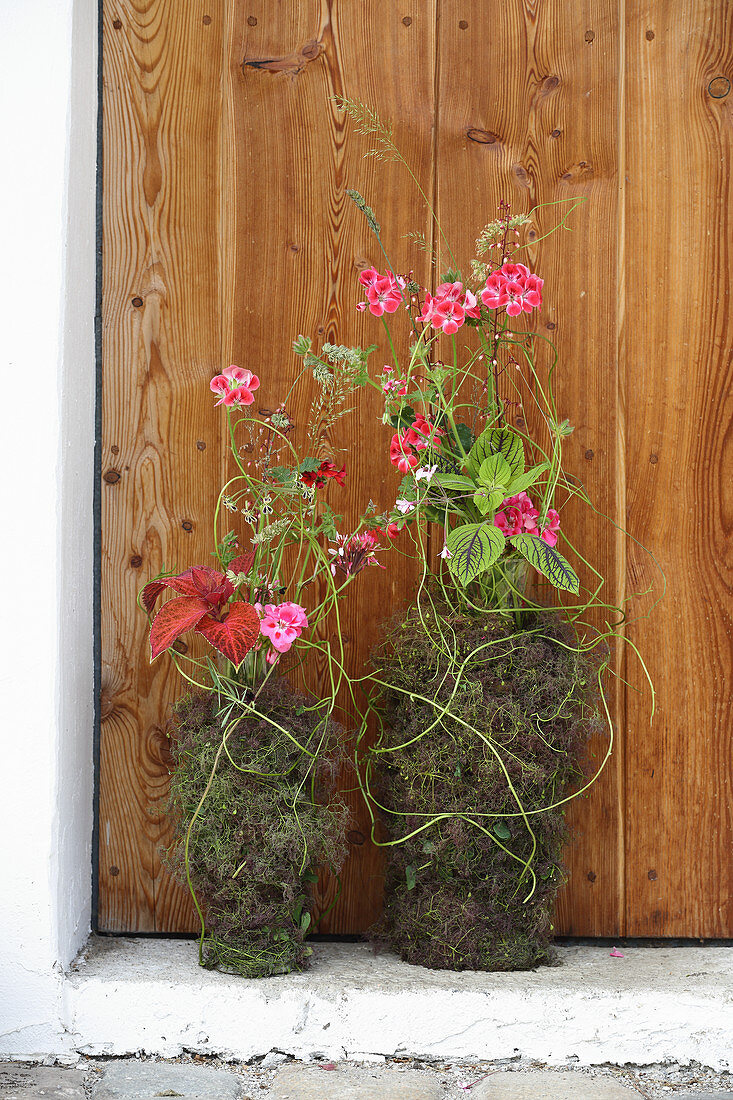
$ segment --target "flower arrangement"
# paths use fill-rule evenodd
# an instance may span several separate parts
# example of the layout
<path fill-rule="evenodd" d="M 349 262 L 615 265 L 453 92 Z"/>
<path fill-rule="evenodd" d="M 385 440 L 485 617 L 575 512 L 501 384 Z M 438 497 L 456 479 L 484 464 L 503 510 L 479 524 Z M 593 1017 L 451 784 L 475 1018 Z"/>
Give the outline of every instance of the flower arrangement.
<path fill-rule="evenodd" d="M 374 211 L 357 191 L 348 192 L 374 234 L 383 262 L 360 273 L 364 299 L 356 307 L 382 322 L 393 358 L 381 373 L 385 425 L 389 430 L 389 460 L 402 477 L 386 530 L 417 563 L 419 578 L 414 604 L 385 624 L 382 644 L 375 650 L 361 729 L 361 789 L 374 821 L 373 840 L 387 849 L 385 908 L 372 936 L 414 963 L 454 969 L 513 969 L 531 967 L 550 957 L 553 900 L 563 879 L 564 806 L 592 784 L 610 756 L 613 732 L 601 682 L 610 661 L 609 643 L 620 637 L 625 611 L 603 600 L 604 580 L 570 541 L 561 518 L 571 500 L 592 507 L 581 484 L 564 469 L 563 448 L 574 429 L 558 415 L 552 385 L 558 353 L 532 326 L 543 301 L 544 281 L 532 266 L 523 233 L 541 212 L 516 213 L 502 200 L 497 217 L 480 232 L 471 264 L 459 266 L 434 211 L 393 139 L 391 128 L 363 104 L 336 98 L 359 132 L 374 139 L 369 155 L 401 162 L 420 191 L 437 229 L 434 249 L 419 235 L 411 235 L 429 254 L 438 276 L 434 290 L 391 264 Z M 585 775 L 587 739 L 606 725 L 611 736 L 596 774 Z M 379 732 L 375 745 L 367 737 L 369 715 L 376 716 Z M 593 578 L 584 588 L 566 553 Z M 557 223 L 564 225 L 576 202 Z"/>
<path fill-rule="evenodd" d="M 325 500 L 331 486 L 343 487 L 348 468 L 337 465 L 327 440 L 331 429 L 348 411 L 349 397 L 367 381 L 367 360 L 370 350 L 325 344 L 318 355 L 302 335 L 294 344 L 302 364 L 295 380 L 275 412 L 255 412 L 254 401 L 261 379 L 251 371 L 232 364 L 211 380 L 210 387 L 223 411 L 235 470 L 220 492 L 214 520 L 215 565 L 196 565 L 179 574 L 162 574 L 143 587 L 139 602 L 150 617 L 151 660 L 168 653 L 191 691 L 174 708 L 173 764 L 169 810 L 175 823 L 174 841 L 167 853 L 168 865 L 188 884 L 201 921 L 200 962 L 252 977 L 305 966 L 309 952 L 303 941 L 312 924 L 311 885 L 323 863 L 337 874 L 345 852 L 346 810 L 334 787 L 336 772 L 345 765 L 343 732 L 337 716 L 337 696 L 346 676 L 338 604 L 360 571 L 377 563 L 382 547 L 377 534 L 361 525 L 348 534 L 337 529 L 342 520 Z M 310 653 L 321 657 L 329 690 L 318 696 L 294 689 L 279 667 L 286 659 L 291 679 Z M 305 432 L 297 432 L 287 408 L 298 386 L 307 384 L 315 391 Z M 189 632 L 202 637 L 208 649 L 201 657 L 179 643 Z"/>
<path fill-rule="evenodd" d="M 368 370 L 369 349 L 324 343 L 319 351 L 301 334 L 292 347 L 302 366 L 274 412 L 253 409 L 260 379 L 251 370 L 231 364 L 209 383 L 225 418 L 234 472 L 220 492 L 214 519 L 214 563 L 158 576 L 143 588 L 139 601 L 150 617 L 151 660 L 168 653 L 191 690 L 176 706 L 170 810 L 178 827 L 167 860 L 191 890 L 201 923 L 200 961 L 253 977 L 307 965 L 306 933 L 314 927 L 309 886 L 322 863 L 339 873 L 347 813 L 335 790 L 334 775 L 344 763 L 342 688 L 357 716 L 356 778 L 373 823 L 372 839 L 387 850 L 385 911 L 372 934 L 408 959 L 440 967 L 502 969 L 532 966 L 550 954 L 552 904 L 563 874 L 564 806 L 593 783 L 610 755 L 613 733 L 602 689 L 610 642 L 619 636 L 625 612 L 602 599 L 603 578 L 571 543 L 561 517 L 571 499 L 590 504 L 581 484 L 565 471 L 562 448 L 574 429 L 558 416 L 551 382 L 556 362 L 541 366 L 537 346 L 553 347 L 531 327 L 543 301 L 544 281 L 532 268 L 522 234 L 535 214 L 514 213 L 505 202 L 479 236 L 471 267 L 461 270 L 437 221 L 439 246 L 432 260 L 441 275 L 432 290 L 391 265 L 374 212 L 357 191 L 347 191 L 374 234 L 384 262 L 360 272 L 358 310 L 382 323 L 392 358 L 375 376 Z M 362 386 L 379 392 L 385 433 L 384 459 L 400 477 L 393 505 L 379 514 L 371 500 L 351 532 L 327 501 L 349 475 L 327 440 Z M 354 579 L 394 544 L 417 561 L 419 578 L 413 604 L 387 622 L 371 669 L 350 678 L 345 668 L 340 605 Z M 359 131 L 376 138 L 375 155 L 404 161 L 387 126 L 362 104 L 338 100 Z M 296 691 L 291 682 L 310 655 L 322 662 L 327 690 L 317 696 Z M 611 731 L 607 750 L 594 775 L 585 775 L 582 746 L 605 722 Z M 313 394 L 306 423 L 296 425 L 288 409 L 301 384 Z M 180 638 L 192 631 L 210 648 L 202 657 L 181 649 Z M 594 579 L 584 587 L 567 554 Z M 372 718 L 379 728 L 376 743 L 368 743 Z"/>

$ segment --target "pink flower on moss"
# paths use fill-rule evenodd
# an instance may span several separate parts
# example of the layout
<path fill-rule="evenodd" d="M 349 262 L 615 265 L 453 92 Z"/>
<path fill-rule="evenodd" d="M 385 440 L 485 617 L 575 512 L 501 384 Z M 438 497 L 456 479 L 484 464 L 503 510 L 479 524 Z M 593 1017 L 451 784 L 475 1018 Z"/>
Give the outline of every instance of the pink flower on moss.
<path fill-rule="evenodd" d="M 522 533 L 522 515 L 520 509 L 516 507 L 507 506 L 502 510 L 497 512 L 494 517 L 494 526 L 500 529 L 506 538 Z"/>
<path fill-rule="evenodd" d="M 250 371 L 232 364 L 210 381 L 210 390 L 220 396 L 215 406 L 236 407 L 253 404 L 254 400 L 253 391 L 259 387 L 260 379 Z"/>
<path fill-rule="evenodd" d="M 268 638 L 274 649 L 280 653 L 284 653 L 288 651 L 294 642 L 308 626 L 307 614 L 304 608 L 292 602 L 285 602 L 278 605 L 270 604 L 265 605 L 263 617 L 260 624 L 261 634 Z"/>
<path fill-rule="evenodd" d="M 506 308 L 507 315 L 516 316 L 540 307 L 542 303 L 541 293 L 544 281 L 536 275 L 532 274 L 525 265 L 508 262 L 487 277 L 485 289 L 481 292 L 481 300 L 488 308 L 495 309 Z"/>
<path fill-rule="evenodd" d="M 522 492 L 512 497 L 507 498 L 502 502 L 501 509 L 495 516 L 494 525 L 498 527 L 507 538 L 522 533 L 537 534 L 537 520 L 540 514 L 526 492 Z"/>

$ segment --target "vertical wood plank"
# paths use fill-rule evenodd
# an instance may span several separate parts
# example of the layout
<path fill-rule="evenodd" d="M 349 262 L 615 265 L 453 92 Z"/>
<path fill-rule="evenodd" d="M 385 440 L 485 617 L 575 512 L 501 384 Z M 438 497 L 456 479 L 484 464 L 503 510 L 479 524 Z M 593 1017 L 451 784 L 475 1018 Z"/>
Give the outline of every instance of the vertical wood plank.
<path fill-rule="evenodd" d="M 617 166 L 618 10 L 614 0 L 584 0 L 570 5 L 559 0 L 511 0 L 489 7 L 480 0 L 440 0 L 438 29 L 439 115 L 437 190 L 439 214 L 455 252 L 467 269 L 479 229 L 495 218 L 499 199 L 508 198 L 515 212 L 528 211 L 536 204 L 583 196 L 587 201 L 571 218 L 572 234 L 561 230 L 531 249 L 529 262 L 545 278 L 545 298 L 537 331 L 553 340 L 560 354 L 555 383 L 559 415 L 577 426 L 565 449 L 568 470 L 582 480 L 599 510 L 615 517 L 623 469 L 619 456 L 620 423 L 617 408 L 617 342 L 616 319 L 618 179 Z M 571 878 L 559 901 L 557 929 L 565 934 L 614 935 L 623 931 L 623 753 L 618 749 L 590 794 L 572 805 L 569 814 L 572 841 L 565 855 Z M 563 523 L 573 539 L 607 578 L 606 599 L 615 604 L 621 597 L 619 539 L 613 528 L 587 510 L 571 506 L 563 512 Z M 538 212 L 537 236 L 547 231 L 558 220 L 556 207 Z M 618 721 L 622 719 L 616 683 L 610 682 L 611 704 Z M 591 747 L 591 764 L 601 759 L 606 742 L 599 738 Z"/>
<path fill-rule="evenodd" d="M 641 617 L 628 632 L 643 654 L 658 692 L 658 713 L 650 730 L 647 699 L 628 692 L 627 777 L 628 782 L 627 929 L 632 936 L 733 936 L 733 801 L 731 789 L 733 672 L 730 534 L 733 511 L 733 393 L 731 289 L 733 98 L 725 81 L 733 81 L 733 7 L 710 0 L 689 0 L 679 4 L 626 0 L 626 276 L 625 381 L 628 416 L 628 526 L 633 536 L 653 550 L 667 576 L 667 596 L 647 620 Z M 657 578 L 652 561 L 632 542 L 628 543 L 629 592 L 640 591 Z M 639 615 L 648 610 L 649 599 L 637 599 L 631 607 Z M 642 681 L 638 664 L 629 659 L 632 684 Z"/>
<path fill-rule="evenodd" d="M 359 269 L 374 264 L 383 270 L 384 260 L 364 220 L 343 191 L 348 186 L 358 188 L 375 208 L 396 270 L 415 267 L 425 258 L 411 252 L 403 236 L 410 229 L 427 227 L 426 213 L 400 166 L 363 159 L 370 139 L 358 136 L 330 99 L 337 93 L 365 102 L 394 123 L 399 143 L 428 190 L 432 176 L 434 0 L 408 0 L 397 6 L 320 0 L 274 6 L 262 0 L 252 0 L 245 8 L 233 4 L 228 67 L 233 100 L 232 123 L 233 146 L 224 152 L 235 162 L 233 233 L 234 307 L 225 341 L 233 360 L 258 370 L 262 405 L 269 408 L 285 394 L 297 368 L 291 341 L 301 331 L 315 341 L 381 346 L 371 361 L 379 367 L 389 359 L 380 322 L 357 313 Z M 399 480 L 386 459 L 389 437 L 382 424 L 379 397 L 372 391 L 359 395 L 357 412 L 337 427 L 332 444 L 346 449 L 347 487 L 330 486 L 328 502 L 345 516 L 344 529 L 349 530 L 371 497 L 381 509 L 392 507 Z M 370 825 L 352 774 L 342 779 L 353 815 L 349 858 L 342 875 L 342 892 L 333 910 L 319 923 L 318 932 L 353 933 L 364 931 L 379 914 L 382 890 L 382 857 L 369 840 Z M 350 674 L 361 674 L 381 622 L 408 601 L 415 569 L 394 551 L 383 556 L 386 570 L 368 569 L 351 588 L 342 610 Z M 296 444 L 303 446 L 309 396 L 301 396 L 290 411 L 296 423 Z M 323 910 L 335 899 L 336 883 L 325 878 L 316 901 Z M 325 669 L 312 665 L 308 683 L 316 690 L 324 685 Z"/>
<path fill-rule="evenodd" d="M 99 928 L 109 931 L 176 931 L 193 927 L 188 895 L 161 870 L 159 848 L 167 842 L 168 827 L 159 810 L 167 791 L 166 724 L 168 705 L 182 691 L 177 673 L 165 659 L 150 667 L 145 615 L 135 606 L 138 587 L 162 568 L 181 568 L 210 559 L 210 512 L 217 495 L 222 445 L 220 419 L 207 399 L 207 381 L 220 366 L 220 313 L 218 267 L 218 194 L 222 24 L 219 0 L 195 0 L 176 6 L 160 0 L 106 0 L 103 6 L 105 177 L 103 231 L 102 677 L 99 836 Z"/>

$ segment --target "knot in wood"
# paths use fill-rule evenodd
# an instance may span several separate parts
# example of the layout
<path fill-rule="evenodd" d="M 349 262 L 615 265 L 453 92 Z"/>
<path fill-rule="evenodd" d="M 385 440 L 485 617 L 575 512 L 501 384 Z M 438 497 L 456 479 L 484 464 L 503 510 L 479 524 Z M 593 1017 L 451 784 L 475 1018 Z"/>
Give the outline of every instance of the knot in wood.
<path fill-rule="evenodd" d="M 499 141 L 499 137 L 494 133 L 487 130 L 476 128 L 468 128 L 467 133 L 468 139 L 479 144 L 494 144 Z"/>
<path fill-rule="evenodd" d="M 708 91 L 712 98 L 723 98 L 728 95 L 730 91 L 731 84 L 730 79 L 720 76 L 713 79 L 708 86 Z"/>
<path fill-rule="evenodd" d="M 110 469 L 105 472 L 103 476 L 103 480 L 108 484 L 112 485 L 118 483 L 121 476 L 120 472 L 114 469 Z"/>

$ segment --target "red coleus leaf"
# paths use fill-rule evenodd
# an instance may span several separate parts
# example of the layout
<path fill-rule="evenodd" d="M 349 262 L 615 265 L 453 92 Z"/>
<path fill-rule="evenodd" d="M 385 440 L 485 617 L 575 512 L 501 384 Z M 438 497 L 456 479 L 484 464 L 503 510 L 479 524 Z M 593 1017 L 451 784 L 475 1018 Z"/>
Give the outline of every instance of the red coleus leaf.
<path fill-rule="evenodd" d="M 168 601 L 159 611 L 152 623 L 150 632 L 151 652 L 151 660 L 155 660 L 159 654 L 170 647 L 181 635 L 197 625 L 202 618 L 210 612 L 212 606 L 200 596 L 182 596 Z M 160 582 L 150 582 L 155 584 Z"/>
<path fill-rule="evenodd" d="M 219 595 L 219 590 L 228 585 L 226 596 L 213 602 L 222 603 L 232 595 L 233 589 L 222 573 L 207 566 L 195 566 L 178 576 L 163 578 L 148 583 L 143 589 L 141 599 L 147 612 L 151 613 L 157 599 L 161 592 L 167 587 L 184 596 L 194 596 Z"/>
<path fill-rule="evenodd" d="M 244 553 L 233 559 L 229 564 L 228 569 L 235 574 L 248 574 L 252 568 L 255 558 L 255 551 L 252 550 Z"/>
<path fill-rule="evenodd" d="M 231 604 L 228 611 L 221 621 L 209 616 L 200 619 L 195 629 L 207 639 L 211 645 L 221 653 L 237 667 L 255 644 L 260 635 L 260 621 L 258 613 L 253 606 L 240 602 Z"/>

